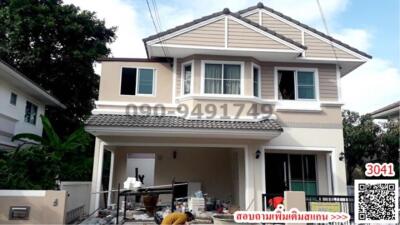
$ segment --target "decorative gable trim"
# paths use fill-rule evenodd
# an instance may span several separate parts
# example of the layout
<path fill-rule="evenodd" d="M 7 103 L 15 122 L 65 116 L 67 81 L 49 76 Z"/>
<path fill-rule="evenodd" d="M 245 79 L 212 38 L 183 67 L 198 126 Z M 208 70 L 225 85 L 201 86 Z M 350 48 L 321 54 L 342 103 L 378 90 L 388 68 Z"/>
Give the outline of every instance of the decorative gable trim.
<path fill-rule="evenodd" d="M 295 41 L 277 33 L 250 20 L 242 17 L 238 14 L 230 12 L 229 9 L 225 9 L 221 12 L 212 14 L 212 15 L 204 17 L 166 31 L 143 39 L 145 46 L 150 45 L 156 46 L 160 44 L 160 43 L 165 46 L 173 46 L 177 47 L 182 45 L 176 44 L 161 43 L 175 37 L 194 30 L 220 20 L 225 20 L 225 38 L 224 48 L 229 49 L 228 42 L 228 20 L 232 20 L 245 26 L 251 29 L 288 47 L 293 51 L 301 53 L 304 52 L 305 46 Z M 211 46 L 204 46 L 207 47 L 213 47 Z M 186 44 L 181 46 L 187 46 Z"/>
<path fill-rule="evenodd" d="M 373 58 L 366 53 L 352 47 L 338 40 L 304 24 L 285 15 L 270 8 L 265 6 L 261 3 L 238 12 L 241 16 L 248 16 L 258 12 L 262 18 L 262 12 L 270 16 L 299 30 L 312 36 L 333 46 L 351 55 L 364 61 Z"/>

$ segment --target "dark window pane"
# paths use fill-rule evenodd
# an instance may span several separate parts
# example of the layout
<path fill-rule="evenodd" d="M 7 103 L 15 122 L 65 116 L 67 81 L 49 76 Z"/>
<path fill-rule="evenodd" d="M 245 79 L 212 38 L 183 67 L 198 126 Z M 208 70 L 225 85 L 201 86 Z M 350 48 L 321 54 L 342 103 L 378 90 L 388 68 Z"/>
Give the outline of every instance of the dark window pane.
<path fill-rule="evenodd" d="M 139 80 L 138 93 L 141 94 L 152 94 L 153 92 L 153 78 L 154 80 L 153 71 L 154 73 L 153 69 L 139 69 Z"/>
<path fill-rule="evenodd" d="M 298 85 L 314 85 L 314 73 L 312 72 L 299 71 L 297 76 L 298 78 Z"/>
<path fill-rule="evenodd" d="M 309 72 L 299 71 L 297 75 L 298 89 L 298 98 L 301 99 L 315 99 L 315 91 L 314 78 L 314 74 L 313 72 Z"/>
<path fill-rule="evenodd" d="M 225 80 L 224 83 L 224 94 L 240 94 L 240 80 Z"/>
<path fill-rule="evenodd" d="M 294 100 L 295 98 L 294 76 L 294 71 L 287 71 L 282 70 L 278 71 L 279 93 L 279 99 L 281 99 Z"/>
<path fill-rule="evenodd" d="M 184 94 L 188 94 L 190 93 L 191 79 L 191 65 L 186 65 L 184 68 Z"/>
<path fill-rule="evenodd" d="M 17 101 L 17 95 L 15 93 L 11 93 L 10 100 L 10 104 L 15 105 L 16 105 Z"/>
<path fill-rule="evenodd" d="M 135 95 L 136 93 L 136 89 L 135 91 L 136 85 L 136 81 L 137 69 L 135 68 L 122 68 L 121 81 L 121 90 L 120 94 L 125 95 Z"/>
<path fill-rule="evenodd" d="M 236 65 L 224 64 L 224 79 L 235 79 L 240 80 L 240 73 L 241 67 L 240 65 Z"/>
<path fill-rule="evenodd" d="M 316 165 L 315 156 L 313 155 L 304 155 L 304 172 L 305 180 L 310 181 L 315 181 L 316 179 L 316 172 L 315 163 Z"/>
<path fill-rule="evenodd" d="M 298 98 L 301 99 L 315 99 L 315 95 L 314 88 L 313 86 L 298 86 Z"/>
<path fill-rule="evenodd" d="M 290 163 L 291 179 L 294 180 L 303 180 L 302 169 L 302 156 L 300 155 L 290 155 Z"/>
<path fill-rule="evenodd" d="M 36 120 L 38 107 L 30 102 L 28 101 L 27 100 L 26 104 L 24 120 L 25 122 L 30 123 L 34 125 L 36 124 Z"/>
<path fill-rule="evenodd" d="M 208 94 L 221 94 L 222 90 L 221 88 L 222 82 L 222 80 L 210 79 L 206 79 L 205 82 L 205 88 L 204 92 Z"/>
<path fill-rule="evenodd" d="M 253 67 L 253 95 L 257 97 L 259 97 L 259 71 L 257 67 Z"/>
<path fill-rule="evenodd" d="M 222 79 L 222 65 L 220 64 L 205 64 L 205 78 L 216 79 Z"/>

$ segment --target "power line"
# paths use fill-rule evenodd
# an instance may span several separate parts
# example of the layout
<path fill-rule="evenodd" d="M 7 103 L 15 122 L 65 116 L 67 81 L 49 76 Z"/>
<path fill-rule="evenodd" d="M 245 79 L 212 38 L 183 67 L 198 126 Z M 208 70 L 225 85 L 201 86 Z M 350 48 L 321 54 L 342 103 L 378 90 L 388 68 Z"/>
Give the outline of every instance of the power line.
<path fill-rule="evenodd" d="M 156 21 L 158 25 L 158 28 L 159 32 L 162 32 L 163 30 L 161 23 L 157 2 L 156 0 L 152 0 L 154 14 L 155 14 Z M 165 50 L 168 56 L 169 54 L 170 56 L 168 48 L 165 48 Z M 160 39 L 160 42 L 163 47 L 164 41 Z"/>
<path fill-rule="evenodd" d="M 323 10 L 322 8 L 319 0 L 316 0 L 320 14 L 321 18 L 323 22 L 324 27 L 327 34 L 327 35 L 331 36 L 330 35 L 328 27 L 327 22 L 324 15 Z M 329 42 L 330 40 L 330 45 L 334 54 L 335 59 L 336 61 L 336 65 L 338 65 L 338 59 L 335 48 L 334 49 L 333 43 L 330 39 Z"/>
<path fill-rule="evenodd" d="M 159 33 L 159 31 L 156 24 L 156 20 L 154 19 L 150 5 L 148 0 L 146 0 L 147 5 L 152 21 L 154 27 L 157 33 L 158 35 Z M 159 36 L 158 39 L 160 40 L 160 44 L 165 57 L 167 57 L 167 55 L 161 40 Z"/>

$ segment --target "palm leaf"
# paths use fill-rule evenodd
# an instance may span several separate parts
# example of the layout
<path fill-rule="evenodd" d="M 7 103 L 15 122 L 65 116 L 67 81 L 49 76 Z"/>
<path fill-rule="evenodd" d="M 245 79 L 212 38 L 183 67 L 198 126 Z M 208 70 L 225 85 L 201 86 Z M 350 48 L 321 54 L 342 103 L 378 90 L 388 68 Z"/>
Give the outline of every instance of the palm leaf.
<path fill-rule="evenodd" d="M 30 140 L 35 142 L 43 144 L 44 140 L 41 136 L 35 134 L 29 133 L 21 133 L 12 137 L 11 141 L 21 141 L 26 142 L 26 140 Z"/>
<path fill-rule="evenodd" d="M 82 126 L 81 128 L 80 128 L 72 133 L 72 134 L 68 136 L 64 143 L 62 145 L 64 149 L 68 149 L 68 150 L 72 149 L 72 150 L 77 148 L 79 147 L 83 147 L 89 144 L 89 137 L 87 133 Z"/>
<path fill-rule="evenodd" d="M 62 141 L 55 131 L 52 125 L 47 117 L 43 115 L 41 115 L 42 125 L 43 123 L 43 128 L 48 139 L 48 144 L 54 148 L 58 148 L 58 145 L 59 147 Z"/>

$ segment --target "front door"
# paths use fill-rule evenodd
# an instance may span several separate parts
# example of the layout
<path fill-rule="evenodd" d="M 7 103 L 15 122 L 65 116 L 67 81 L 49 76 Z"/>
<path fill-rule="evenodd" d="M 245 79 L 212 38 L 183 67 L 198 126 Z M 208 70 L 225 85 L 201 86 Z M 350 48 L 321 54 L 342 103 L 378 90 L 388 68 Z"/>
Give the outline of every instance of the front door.
<path fill-rule="evenodd" d="M 283 192 L 287 190 L 298 191 L 304 191 L 308 195 L 317 195 L 316 168 L 316 159 L 315 155 L 286 154 L 266 153 L 265 157 L 266 181 L 266 193 L 269 195 L 283 195 Z"/>
<path fill-rule="evenodd" d="M 288 178 L 289 174 L 288 167 L 288 158 L 287 154 L 270 154 L 266 153 L 265 163 L 266 165 L 265 170 L 266 168 L 266 193 L 270 195 L 283 195 L 284 190 L 289 190 L 289 182 Z"/>

